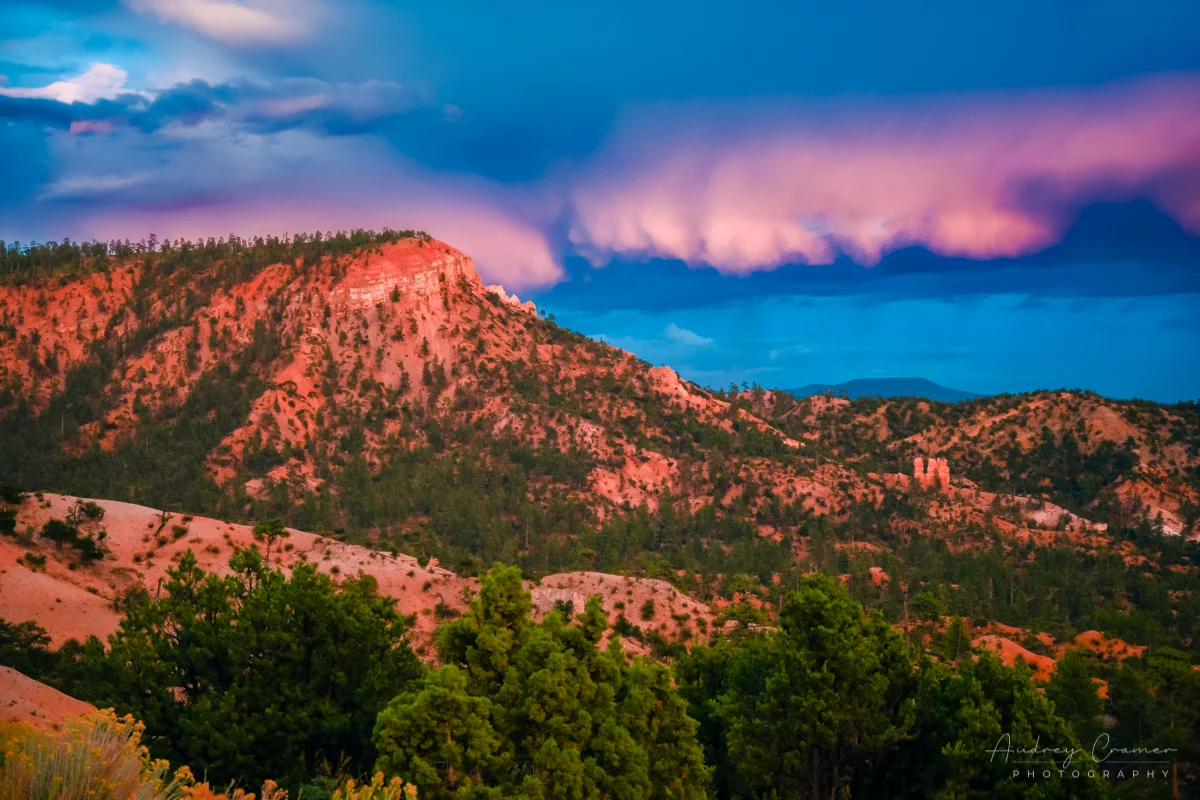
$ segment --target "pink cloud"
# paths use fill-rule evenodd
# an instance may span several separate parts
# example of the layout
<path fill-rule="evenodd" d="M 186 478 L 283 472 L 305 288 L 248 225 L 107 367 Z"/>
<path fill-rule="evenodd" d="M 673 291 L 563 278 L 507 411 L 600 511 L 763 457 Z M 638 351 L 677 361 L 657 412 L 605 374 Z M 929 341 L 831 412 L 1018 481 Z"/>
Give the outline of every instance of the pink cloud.
<path fill-rule="evenodd" d="M 111 64 L 101 63 L 92 63 L 86 72 L 76 76 L 56 81 L 40 87 L 12 88 L 0 86 L 0 96 L 19 98 L 47 99 L 65 103 L 92 103 L 104 99 L 112 99 L 128 91 L 125 86 L 128 75 L 125 71 Z"/>
<path fill-rule="evenodd" d="M 187 147 L 176 148 L 138 183 L 115 187 L 107 205 L 77 214 L 74 236 L 141 240 L 152 232 L 163 238 L 202 238 L 232 233 L 244 236 L 386 227 L 423 230 L 471 255 L 483 280 L 517 291 L 553 284 L 562 278 L 562 268 L 544 232 L 547 211 L 530 202 L 529 197 L 494 182 L 427 171 L 411 163 L 394 161 L 385 143 L 373 137 L 323 137 L 299 130 L 266 136 L 231 136 L 202 127 L 185 131 Z M 120 163 L 137 160 L 141 143 L 97 140 L 80 149 L 65 141 L 60 151 L 67 157 L 57 186 L 94 186 L 97 180 L 86 170 L 91 163 Z"/>
<path fill-rule="evenodd" d="M 1085 90 L 940 98 L 934 101 L 811 105 L 771 104 L 658 108 L 636 115 L 621 126 L 573 187 L 571 241 L 599 264 L 615 255 L 669 257 L 738 274 L 791 262 L 828 263 L 841 251 L 869 265 L 892 249 L 917 243 L 943 255 L 978 257 L 1016 256 L 1057 242 L 1077 205 L 1090 200 L 1148 196 L 1190 230 L 1200 234 L 1200 183 L 1194 180 L 1200 161 L 1200 81 L 1180 76 Z"/>
<path fill-rule="evenodd" d="M 485 282 L 500 284 L 512 291 L 551 285 L 561 279 L 561 269 L 542 231 L 480 199 L 463 196 L 451 198 L 444 195 L 422 203 L 419 198 L 387 197 L 360 197 L 357 203 L 307 197 L 294 200 L 259 197 L 250 202 L 222 202 L 186 210 L 102 212 L 88 221 L 87 232 L 114 238 L 143 239 L 151 231 L 163 238 L 204 238 L 223 232 L 246 237 L 299 232 L 349 230 L 353 228 L 411 228 L 425 231 L 470 255 Z"/>
<path fill-rule="evenodd" d="M 70 123 L 69 132 L 72 135 L 99 134 L 112 132 L 114 128 L 113 124 L 106 120 L 75 120 Z"/>
<path fill-rule="evenodd" d="M 289 2 L 282 0 L 158 0 L 125 0 L 127 6 L 139 13 L 151 15 L 164 23 L 180 25 L 194 30 L 203 35 L 227 44 L 251 46 L 255 45 L 292 43 L 307 38 L 314 25 L 315 10 L 312 3 L 296 0 Z"/>

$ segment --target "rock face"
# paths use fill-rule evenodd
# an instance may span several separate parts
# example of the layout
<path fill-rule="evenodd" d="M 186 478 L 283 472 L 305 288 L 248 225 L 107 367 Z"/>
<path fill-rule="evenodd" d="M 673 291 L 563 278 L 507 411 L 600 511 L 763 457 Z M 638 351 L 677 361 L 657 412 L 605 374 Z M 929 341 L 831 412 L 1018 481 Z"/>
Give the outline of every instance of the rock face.
<path fill-rule="evenodd" d="M 922 456 L 914 458 L 913 476 L 916 483 L 927 488 L 935 488 L 948 489 L 950 485 L 950 474 L 948 462 L 945 458 L 929 458 L 927 466 Z"/>
<path fill-rule="evenodd" d="M 650 384 L 654 389 L 678 404 L 703 411 L 710 411 L 715 409 L 717 413 L 721 413 L 727 408 L 727 404 L 705 398 L 692 393 L 674 370 L 666 366 L 658 366 L 650 369 L 648 373 Z"/>
<path fill-rule="evenodd" d="M 975 638 L 972 642 L 973 647 L 982 647 L 995 653 L 1002 663 L 1011 666 L 1019 659 L 1024 660 L 1033 672 L 1033 680 L 1039 682 L 1045 682 L 1049 680 L 1055 669 L 1056 663 L 1054 659 L 1036 654 L 1007 638 L 994 635 L 986 635 Z"/>
<path fill-rule="evenodd" d="M 368 309 L 391 299 L 393 292 L 398 292 L 402 298 L 411 295 L 426 297 L 439 293 L 448 282 L 452 287 L 464 280 L 477 286 L 481 282 L 474 268 L 472 259 L 441 242 L 415 240 L 415 244 L 408 242 L 383 248 L 379 255 L 371 255 L 354 263 L 348 271 L 346 277 L 332 292 L 332 303 L 353 310 Z"/>
<path fill-rule="evenodd" d="M 940 458 L 937 465 L 937 480 L 940 486 L 947 489 L 950 487 L 950 473 L 948 463 L 946 459 Z"/>
<path fill-rule="evenodd" d="M 509 295 L 501 285 L 490 285 L 485 287 L 486 290 L 498 296 L 502 301 L 536 316 L 537 311 L 535 304 L 531 301 L 521 302 L 516 294 Z"/>

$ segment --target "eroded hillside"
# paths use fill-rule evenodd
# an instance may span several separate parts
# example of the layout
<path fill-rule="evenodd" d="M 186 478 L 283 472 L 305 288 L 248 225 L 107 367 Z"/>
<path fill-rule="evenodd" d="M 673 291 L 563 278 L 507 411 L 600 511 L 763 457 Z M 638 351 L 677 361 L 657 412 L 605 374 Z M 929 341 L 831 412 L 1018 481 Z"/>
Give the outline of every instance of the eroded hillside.
<path fill-rule="evenodd" d="M 469 578 L 496 561 L 519 564 L 529 576 L 567 572 L 625 573 L 670 581 L 679 591 L 729 606 L 744 622 L 765 621 L 796 577 L 814 568 L 843 576 L 857 599 L 899 621 L 912 594 L 932 590 L 949 613 L 1047 631 L 1062 639 L 1119 617 L 1111 632 L 1145 643 L 1145 631 L 1166 627 L 1190 642 L 1196 611 L 1197 489 L 1200 485 L 1200 417 L 1196 405 L 1114 401 L 1079 392 L 1043 392 L 947 404 L 908 399 L 797 398 L 763 389 L 710 392 L 618 349 L 563 329 L 499 287 L 484 286 L 467 255 L 421 234 L 388 232 L 345 236 L 110 247 L 0 284 L 0 481 L 22 489 L 111 499 L 242 524 L 278 516 L 294 528 L 380 553 L 410 553 Z"/>
<path fill-rule="evenodd" d="M 419 655 L 433 657 L 433 632 L 441 624 L 462 614 L 479 589 L 476 577 L 460 577 L 431 560 L 349 544 L 295 529 L 271 542 L 251 527 L 190 515 L 179 515 L 126 503 L 45 494 L 25 498 L 16 508 L 14 534 L 0 538 L 0 618 L 10 623 L 35 622 L 46 631 L 55 647 L 70 639 L 105 638 L 117 629 L 128 597 L 137 590 L 156 593 L 185 552 L 192 551 L 200 568 L 215 574 L 230 574 L 229 560 L 239 548 L 257 547 L 276 568 L 288 571 L 298 563 L 309 563 L 338 581 L 365 573 L 374 579 L 380 594 L 395 599 L 398 612 L 413 617 L 412 642 Z M 709 607 L 661 580 L 586 572 L 566 572 L 527 582 L 538 618 L 559 607 L 581 613 L 590 595 L 599 595 L 611 623 L 622 632 L 625 651 L 636 654 L 692 641 L 708 630 L 715 617 Z M 79 549 L 46 536 L 46 525 L 64 521 L 98 542 L 103 555 L 94 559 L 82 557 Z"/>

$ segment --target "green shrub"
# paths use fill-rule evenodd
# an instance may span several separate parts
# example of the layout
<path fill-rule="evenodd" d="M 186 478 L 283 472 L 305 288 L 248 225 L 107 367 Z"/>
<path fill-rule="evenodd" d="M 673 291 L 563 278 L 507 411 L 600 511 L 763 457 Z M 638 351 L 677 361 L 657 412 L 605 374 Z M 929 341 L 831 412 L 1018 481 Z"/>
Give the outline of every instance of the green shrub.
<path fill-rule="evenodd" d="M 81 533 L 78 527 L 58 519 L 51 519 L 44 524 L 41 534 L 45 538 L 55 543 L 57 549 L 61 549 L 64 544 L 69 545 L 78 552 L 82 561 L 88 563 L 102 559 L 104 554 L 94 536 Z"/>
<path fill-rule="evenodd" d="M 72 543 L 80 536 L 78 528 L 58 519 L 51 519 L 44 524 L 41 533 L 42 537 L 52 541 L 60 551 L 63 545 Z"/>
<path fill-rule="evenodd" d="M 640 613 L 641 619 L 644 621 L 648 621 L 653 619 L 655 614 L 655 603 L 652 598 L 646 600 L 644 604 L 641 606 Z"/>
<path fill-rule="evenodd" d="M 27 552 L 16 560 L 17 562 L 25 565 L 35 571 L 44 567 L 48 558 L 44 555 L 35 554 L 31 552 Z"/>

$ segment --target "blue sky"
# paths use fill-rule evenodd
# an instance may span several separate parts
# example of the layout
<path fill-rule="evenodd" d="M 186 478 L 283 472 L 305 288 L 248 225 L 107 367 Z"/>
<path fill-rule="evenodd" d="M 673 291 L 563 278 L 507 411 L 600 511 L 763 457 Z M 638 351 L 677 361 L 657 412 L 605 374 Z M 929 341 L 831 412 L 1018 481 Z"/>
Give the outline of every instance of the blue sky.
<path fill-rule="evenodd" d="M 392 4 L 354 0 L 28 0 L 0 6 L 0 239 L 15 240 L 242 234 L 364 226 L 421 227 L 474 255 L 483 276 L 533 298 L 562 322 L 711 385 L 748 381 L 783 387 L 877 376 L 922 376 L 958 388 L 987 392 L 1069 387 L 1170 401 L 1200 397 L 1200 28 L 1200 6 L 1188 0 L 1046 0 L 989 5 L 952 2 L 835 4 L 682 2 Z"/>

